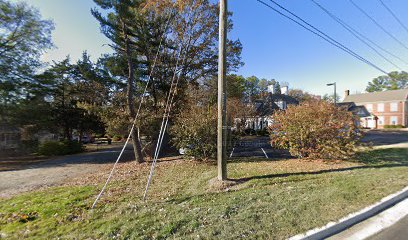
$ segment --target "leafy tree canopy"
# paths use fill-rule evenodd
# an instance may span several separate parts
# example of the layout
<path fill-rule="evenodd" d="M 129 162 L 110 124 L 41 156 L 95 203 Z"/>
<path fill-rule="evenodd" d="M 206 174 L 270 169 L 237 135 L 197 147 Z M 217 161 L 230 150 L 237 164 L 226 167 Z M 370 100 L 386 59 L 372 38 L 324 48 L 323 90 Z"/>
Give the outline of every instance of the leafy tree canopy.
<path fill-rule="evenodd" d="M 14 3 L 4 0 L 0 0 L 0 91 L 3 101 L 8 102 L 25 96 L 30 90 L 35 72 L 41 65 L 39 58 L 44 51 L 52 47 L 51 37 L 51 33 L 54 28 L 52 21 L 42 19 L 40 13 L 35 9 L 23 2 Z"/>
<path fill-rule="evenodd" d="M 388 90 L 395 90 L 408 88 L 408 73 L 404 71 L 399 72 L 395 71 L 393 72 L 392 72 L 387 75 L 380 76 L 374 79 L 370 82 L 369 82 L 367 87 L 366 90 L 368 92 L 378 92 Z"/>
<path fill-rule="evenodd" d="M 288 95 L 294 98 L 300 102 L 308 101 L 313 99 L 313 95 L 312 95 L 309 93 L 300 89 L 290 89 L 288 93 Z"/>

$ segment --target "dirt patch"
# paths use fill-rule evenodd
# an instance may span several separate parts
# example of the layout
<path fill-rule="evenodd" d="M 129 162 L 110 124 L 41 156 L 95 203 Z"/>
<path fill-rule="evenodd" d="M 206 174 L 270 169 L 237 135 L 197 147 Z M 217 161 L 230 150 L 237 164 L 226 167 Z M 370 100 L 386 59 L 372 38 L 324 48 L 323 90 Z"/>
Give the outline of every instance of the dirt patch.
<path fill-rule="evenodd" d="M 120 181 L 132 178 L 145 177 L 150 169 L 151 165 L 151 159 L 147 159 L 145 163 L 140 164 L 136 162 L 119 163 L 116 167 L 114 171 L 113 179 L 116 181 Z M 63 184 L 68 186 L 77 185 L 96 185 L 103 184 L 106 180 L 112 170 L 113 164 L 106 164 L 108 165 L 101 166 L 98 171 L 75 178 L 68 182 Z M 182 157 L 178 156 L 176 157 L 168 157 L 160 159 L 156 164 L 165 167 L 171 165 L 175 165 L 182 164 L 187 162 L 191 162 L 193 160 L 184 160 Z"/>
<path fill-rule="evenodd" d="M 18 157 L 12 157 L 2 158 L 0 161 L 0 173 L 1 171 L 5 171 L 18 170 L 23 169 L 32 164 L 36 164 L 41 163 L 50 159 L 44 156 L 20 156 Z"/>
<path fill-rule="evenodd" d="M 229 191 L 230 188 L 240 183 L 239 181 L 235 180 L 226 180 L 222 181 L 217 178 L 212 178 L 214 179 L 210 179 L 208 183 L 209 183 L 209 191 L 212 192 L 216 192 Z"/>

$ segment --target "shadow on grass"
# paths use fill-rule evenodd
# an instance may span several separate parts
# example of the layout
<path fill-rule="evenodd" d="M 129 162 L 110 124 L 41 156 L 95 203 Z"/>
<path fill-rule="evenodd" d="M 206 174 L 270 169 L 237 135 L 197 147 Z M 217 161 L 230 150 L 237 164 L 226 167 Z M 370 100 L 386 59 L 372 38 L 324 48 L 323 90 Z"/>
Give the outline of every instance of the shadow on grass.
<path fill-rule="evenodd" d="M 267 158 L 259 156 L 260 157 L 243 157 L 231 158 L 227 160 L 227 163 L 242 163 L 249 162 L 247 163 L 256 162 L 275 162 L 288 160 L 293 159 L 297 159 L 294 157 L 289 155 L 287 156 L 271 157 Z"/>
<path fill-rule="evenodd" d="M 407 165 L 408 163 L 408 148 L 388 148 L 384 149 L 378 149 L 370 150 L 358 153 L 355 158 L 354 162 L 356 162 L 370 165 L 385 164 L 391 164 L 389 163 Z"/>
<path fill-rule="evenodd" d="M 264 162 L 279 161 L 291 159 L 296 159 L 296 157 L 291 156 L 288 150 L 276 149 L 272 149 L 272 148 L 266 150 L 268 157 L 267 159 L 264 154 L 262 152 L 260 156 L 256 156 L 250 155 L 246 157 L 245 156 L 233 157 L 228 159 L 227 162 L 230 163 L 254 162 Z"/>
<path fill-rule="evenodd" d="M 279 178 L 283 178 L 273 183 L 296 182 L 307 181 L 313 179 L 317 179 L 320 174 L 351 171 L 361 169 L 375 169 L 401 167 L 408 166 L 408 149 L 396 148 L 392 148 L 388 149 L 379 149 L 362 152 L 355 156 L 354 162 L 362 164 L 361 166 L 348 167 L 337 169 L 330 169 L 315 171 L 271 174 L 265 175 L 258 175 L 242 178 L 231 178 L 227 179 L 228 186 L 223 189 L 221 189 L 217 192 L 208 192 L 204 194 L 185 196 L 180 196 L 164 201 L 168 203 L 179 204 L 200 196 L 209 196 L 218 194 L 233 186 L 245 183 L 252 180 L 257 180 Z M 255 157 L 248 160 L 242 159 L 231 160 L 231 163 L 238 162 L 273 161 L 285 160 L 283 159 L 269 159 L 255 158 Z M 306 176 L 304 178 L 300 176 Z M 294 178 L 289 178 L 290 177 L 296 177 Z M 297 179 L 296 176 L 299 176 Z"/>
<path fill-rule="evenodd" d="M 349 171 L 359 169 L 367 169 L 371 168 L 375 169 L 380 168 L 386 168 L 408 166 L 408 149 L 400 148 L 391 148 L 387 149 L 379 149 L 362 152 L 356 155 L 354 162 L 360 163 L 365 165 L 359 166 L 350 167 L 335 169 L 320 170 L 318 171 L 302 172 L 286 173 L 274 174 L 255 176 L 233 179 L 227 179 L 230 181 L 234 181 L 238 184 L 257 179 L 265 179 L 274 178 L 295 176 L 304 175 L 312 175 L 328 173 Z"/>

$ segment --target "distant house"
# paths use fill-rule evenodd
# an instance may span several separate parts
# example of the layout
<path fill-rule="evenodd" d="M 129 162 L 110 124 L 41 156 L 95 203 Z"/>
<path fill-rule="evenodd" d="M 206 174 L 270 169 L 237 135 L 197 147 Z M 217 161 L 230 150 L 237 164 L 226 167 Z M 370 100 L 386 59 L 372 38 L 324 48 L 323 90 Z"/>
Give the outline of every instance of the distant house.
<path fill-rule="evenodd" d="M 371 117 L 371 113 L 369 113 L 365 107 L 366 106 L 358 106 L 353 102 L 343 102 L 341 103 L 337 103 L 337 106 L 346 110 L 352 113 L 354 114 L 352 115 L 359 117 L 360 120 L 358 120 L 354 123 L 358 126 L 363 127 L 367 127 L 364 125 L 362 125 L 361 119 L 369 118 Z"/>
<path fill-rule="evenodd" d="M 0 124 L 0 150 L 4 151 L 5 150 L 13 150 L 18 148 L 20 141 L 20 131 L 18 128 L 14 127 L 4 124 Z"/>
<path fill-rule="evenodd" d="M 362 127 L 374 129 L 379 128 L 379 129 L 384 128 L 385 125 L 401 125 L 407 128 L 408 124 L 408 89 L 402 89 L 400 90 L 392 90 L 380 92 L 357 94 L 350 95 L 348 89 L 345 93 L 345 97 L 342 104 L 351 106 L 354 105 L 354 107 L 360 117 Z"/>
<path fill-rule="evenodd" d="M 271 117 L 274 112 L 278 110 L 286 110 L 288 106 L 294 104 L 296 105 L 300 103 L 294 98 L 288 95 L 288 86 L 281 87 L 281 93 L 274 93 L 274 89 L 273 86 L 268 86 L 268 94 L 262 99 L 255 100 L 253 103 L 255 111 L 255 115 L 251 117 L 246 118 L 244 126 L 245 129 L 260 130 L 266 129 L 272 122 L 272 118 Z M 235 119 L 236 122 L 242 119 Z"/>
<path fill-rule="evenodd" d="M 29 129 L 36 128 L 36 126 L 27 125 L 20 127 L 18 127 L 3 123 L 0 123 L 0 157 L 8 156 L 9 155 L 13 155 L 17 153 L 21 153 L 25 151 L 24 147 L 22 143 L 29 140 L 37 140 L 41 143 L 47 141 L 54 140 L 58 140 L 58 136 L 49 132 L 45 130 L 40 131 L 35 134 L 31 135 L 27 139 L 27 130 L 29 133 Z"/>

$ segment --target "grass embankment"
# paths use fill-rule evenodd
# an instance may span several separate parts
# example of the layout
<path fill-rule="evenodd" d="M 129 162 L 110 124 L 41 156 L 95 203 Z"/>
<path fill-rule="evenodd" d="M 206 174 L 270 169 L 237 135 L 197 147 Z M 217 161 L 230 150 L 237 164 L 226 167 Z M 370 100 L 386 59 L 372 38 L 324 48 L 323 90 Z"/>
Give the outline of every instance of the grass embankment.
<path fill-rule="evenodd" d="M 88 210 L 101 186 L 93 186 L 92 182 L 101 183 L 106 175 L 93 176 L 84 182 L 89 186 L 67 186 L 29 193 L 0 201 L 0 236 L 12 239 L 27 237 L 35 239 L 61 238 L 66 239 L 102 238 L 131 239 L 173 238 L 188 239 L 226 239 L 249 238 L 282 239 L 336 220 L 375 202 L 387 195 L 395 192 L 408 185 L 408 149 L 382 149 L 359 155 L 359 162 L 326 163 L 321 161 L 307 162 L 296 160 L 267 161 L 263 159 L 248 159 L 230 162 L 228 167 L 232 185 L 226 188 L 220 188 L 207 184 L 216 174 L 216 168 L 213 164 L 188 161 L 175 161 L 163 162 L 159 164 L 151 187 L 148 202 L 141 201 L 149 165 L 137 166 L 133 163 L 122 164 L 119 168 L 115 180 L 94 211 Z"/>

